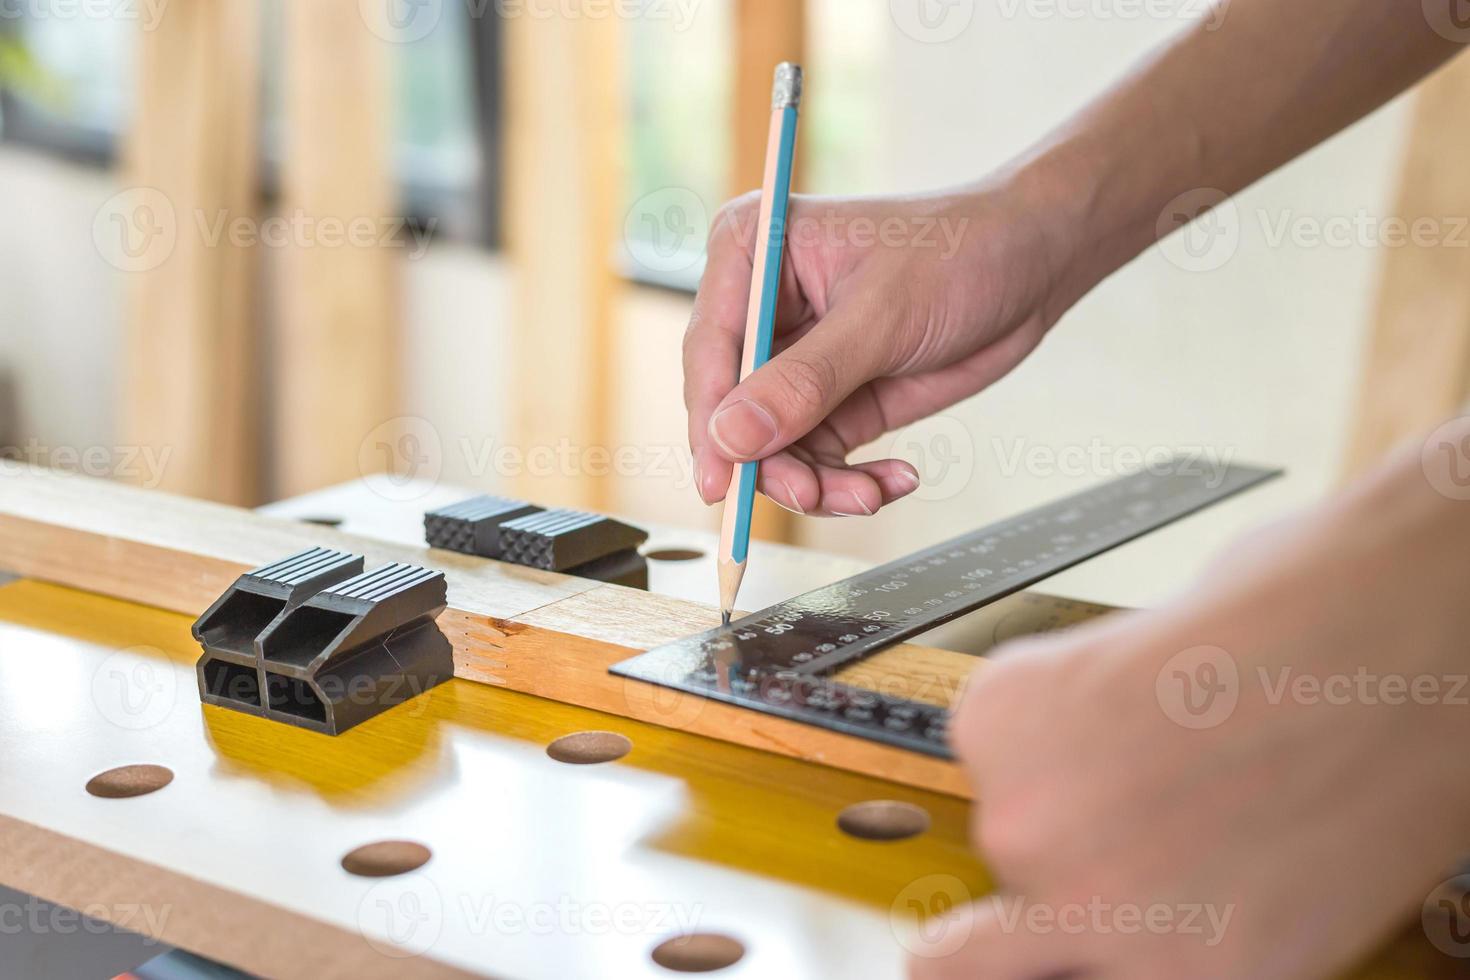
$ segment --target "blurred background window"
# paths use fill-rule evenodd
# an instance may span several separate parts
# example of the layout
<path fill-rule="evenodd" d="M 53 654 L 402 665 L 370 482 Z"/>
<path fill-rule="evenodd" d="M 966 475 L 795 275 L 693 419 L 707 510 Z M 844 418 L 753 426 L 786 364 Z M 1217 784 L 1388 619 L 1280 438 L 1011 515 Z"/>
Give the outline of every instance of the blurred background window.
<path fill-rule="evenodd" d="M 729 168 L 733 150 L 730 126 L 710 123 L 731 118 L 734 0 L 703 0 L 684 21 L 667 0 L 646 0 L 641 16 L 630 18 L 625 37 L 631 109 L 627 201 L 630 209 L 653 194 L 673 204 L 691 195 L 699 201 L 708 222 L 726 199 L 751 188 L 736 187 Z M 803 105 L 798 190 L 813 193 L 876 193 L 882 189 L 883 150 L 881 81 L 890 22 L 883 4 L 855 4 L 848 0 L 810 0 L 807 17 L 807 94 Z M 626 228 L 626 246 L 633 254 L 623 264 L 629 279 L 692 292 L 703 269 L 704 232 L 686 238 L 687 259 L 658 255 L 639 262 L 639 254 L 660 247 L 656 240 L 668 230 L 648 220 Z M 687 207 L 675 213 L 689 218 Z"/>
<path fill-rule="evenodd" d="M 39 144 L 69 156 L 100 161 L 110 159 L 118 136 L 126 125 L 131 105 L 132 87 L 119 81 L 132 78 L 135 23 L 108 17 L 47 18 L 44 2 L 25 14 L 21 8 L 9 9 L 0 19 L 0 126 L 5 138 Z"/>
<path fill-rule="evenodd" d="M 498 168 L 482 166 L 482 151 L 497 145 L 498 113 L 492 110 L 497 97 L 499 23 L 494 17 L 471 18 L 467 4 L 448 3 L 433 30 L 413 43 L 392 45 L 394 87 L 393 156 L 407 216 L 440 234 L 492 244 L 497 240 L 496 189 L 490 182 Z M 112 161 L 130 116 L 135 48 L 148 6 L 137 3 L 131 16 L 51 17 L 43 0 L 21 7 L 0 9 L 0 133 L 5 139 L 99 164 Z M 265 28 L 262 58 L 265 191 L 272 192 L 282 127 L 282 0 L 267 0 L 261 5 Z M 493 84 L 480 88 L 481 77 Z"/>

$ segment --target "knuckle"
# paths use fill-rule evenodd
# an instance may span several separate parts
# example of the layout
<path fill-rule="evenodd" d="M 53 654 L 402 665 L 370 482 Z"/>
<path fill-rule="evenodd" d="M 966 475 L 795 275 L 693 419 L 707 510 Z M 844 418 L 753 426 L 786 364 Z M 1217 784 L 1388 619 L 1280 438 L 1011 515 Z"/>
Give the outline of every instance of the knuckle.
<path fill-rule="evenodd" d="M 805 353 L 795 356 L 789 355 L 777 362 L 780 366 L 780 381 L 782 388 L 782 398 L 793 407 L 799 409 L 824 405 L 831 397 L 837 386 L 837 368 L 826 355 Z"/>

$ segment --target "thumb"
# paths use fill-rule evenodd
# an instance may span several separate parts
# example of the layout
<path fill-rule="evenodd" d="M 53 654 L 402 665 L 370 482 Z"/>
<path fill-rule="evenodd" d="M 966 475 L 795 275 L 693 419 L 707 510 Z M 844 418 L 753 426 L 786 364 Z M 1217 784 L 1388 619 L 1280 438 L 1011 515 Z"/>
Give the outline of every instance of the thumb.
<path fill-rule="evenodd" d="M 1074 929 L 1058 928 L 1058 923 L 1047 915 L 1037 915 L 1035 909 L 1050 913 L 1048 906 L 1034 906 L 1019 897 L 997 893 L 970 904 L 954 906 L 946 920 L 934 919 L 918 927 L 904 943 L 910 953 L 909 980 L 1030 980 L 1089 975 L 1081 935 Z"/>
<path fill-rule="evenodd" d="M 883 354 L 882 344 L 866 343 L 855 336 L 850 318 L 833 313 L 786 350 L 780 353 L 729 392 L 710 417 L 709 434 L 720 454 L 734 462 L 762 459 L 782 449 L 814 429 L 855 390 L 875 377 Z"/>

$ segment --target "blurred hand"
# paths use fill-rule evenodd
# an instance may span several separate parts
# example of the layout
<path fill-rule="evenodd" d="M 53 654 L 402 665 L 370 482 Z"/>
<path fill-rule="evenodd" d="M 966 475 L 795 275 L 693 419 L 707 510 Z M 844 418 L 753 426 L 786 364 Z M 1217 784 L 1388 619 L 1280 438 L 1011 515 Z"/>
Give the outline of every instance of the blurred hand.
<path fill-rule="evenodd" d="M 1331 976 L 1391 937 L 1465 854 L 1470 811 L 1464 748 L 1470 727 L 1464 683 L 1470 610 L 1463 601 L 1463 557 L 1470 542 L 1470 504 L 1438 497 L 1424 480 L 1417 456 L 1320 514 L 1258 534 L 1219 562 L 1183 600 L 1157 612 L 1120 614 L 1085 629 L 1024 641 L 976 673 L 953 723 L 953 742 L 977 792 L 974 839 L 1002 886 L 998 897 L 983 899 L 946 926 L 973 929 L 959 952 L 911 961 L 914 978 L 1033 978 L 1071 976 L 1124 980 Z"/>
<path fill-rule="evenodd" d="M 849 464 L 848 454 L 884 434 L 967 398 L 1006 374 L 1036 346 L 1055 318 L 1045 312 L 1052 270 L 1032 211 L 1006 191 L 994 191 L 911 198 L 843 199 L 792 197 L 772 360 L 737 386 L 758 228 L 758 194 L 727 204 L 717 217 L 708 247 L 708 262 L 684 345 L 685 397 L 699 493 L 708 504 L 724 499 L 734 462 L 763 459 L 759 489 L 781 506 L 805 514 L 868 515 L 917 488 L 919 480 L 912 466 L 895 459 Z"/>

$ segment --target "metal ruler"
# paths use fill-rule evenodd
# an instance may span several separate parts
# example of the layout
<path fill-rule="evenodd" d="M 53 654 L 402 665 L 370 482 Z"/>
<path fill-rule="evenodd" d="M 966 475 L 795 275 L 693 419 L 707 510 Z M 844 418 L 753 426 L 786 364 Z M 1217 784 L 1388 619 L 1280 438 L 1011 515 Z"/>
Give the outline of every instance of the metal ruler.
<path fill-rule="evenodd" d="M 611 667 L 613 673 L 940 757 L 951 757 L 945 736 L 949 711 L 942 707 L 865 690 L 829 679 L 838 669 L 1018 591 L 1081 562 L 1279 475 L 1281 471 L 1238 465 L 1212 470 L 1191 459 L 1178 458 L 1142 473 L 1120 478 L 983 528 L 789 600 L 731 623 L 654 649 Z"/>

